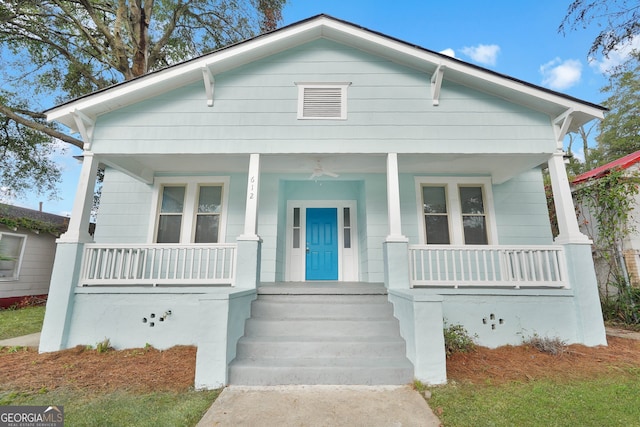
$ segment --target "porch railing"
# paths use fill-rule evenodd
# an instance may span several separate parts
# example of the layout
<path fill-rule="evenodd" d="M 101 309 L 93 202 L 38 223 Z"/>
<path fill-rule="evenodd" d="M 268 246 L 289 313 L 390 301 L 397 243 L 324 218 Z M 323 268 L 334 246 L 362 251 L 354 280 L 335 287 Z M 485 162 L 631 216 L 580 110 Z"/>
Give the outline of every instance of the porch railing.
<path fill-rule="evenodd" d="M 506 287 L 568 287 L 565 252 L 561 246 L 533 246 L 527 247 L 505 246 L 486 246 L 410 245 L 410 278 L 412 287 L 435 286 Z"/>
<path fill-rule="evenodd" d="M 80 285 L 233 285 L 235 281 L 236 263 L 236 244 L 195 245 L 166 245 L 162 244 L 140 245 L 124 245 L 86 244 L 84 250 Z"/>

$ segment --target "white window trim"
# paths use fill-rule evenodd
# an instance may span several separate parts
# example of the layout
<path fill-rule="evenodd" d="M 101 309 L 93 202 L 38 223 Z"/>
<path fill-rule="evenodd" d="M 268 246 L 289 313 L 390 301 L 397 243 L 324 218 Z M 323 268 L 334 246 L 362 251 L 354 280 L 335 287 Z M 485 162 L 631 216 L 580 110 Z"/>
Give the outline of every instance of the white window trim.
<path fill-rule="evenodd" d="M 351 84 L 351 82 L 294 82 L 298 89 L 297 119 L 302 120 L 347 120 L 347 89 Z M 304 109 L 304 90 L 307 88 L 333 88 L 341 90 L 341 102 L 340 117 L 308 117 L 303 115 Z"/>
<path fill-rule="evenodd" d="M 148 243 L 155 244 L 157 230 L 159 219 L 158 210 L 160 206 L 162 195 L 162 188 L 166 185 L 182 185 L 186 186 L 183 220 L 181 225 L 180 240 L 179 244 L 192 244 L 194 239 L 196 215 L 197 215 L 197 197 L 199 187 L 203 185 L 222 185 L 222 209 L 220 214 L 220 218 L 218 234 L 219 239 L 218 243 L 225 243 L 230 179 L 228 176 L 195 176 L 193 177 L 156 177 L 154 180 L 153 196 L 149 222 Z M 207 245 L 206 242 L 201 245 Z"/>
<path fill-rule="evenodd" d="M 419 232 L 419 238 L 420 244 L 426 244 L 426 233 L 424 221 L 422 186 L 434 185 L 441 186 L 445 186 L 445 192 L 447 199 L 447 206 L 449 219 L 449 225 L 450 245 L 464 245 L 464 231 L 462 219 L 462 215 L 458 188 L 461 186 L 482 186 L 483 190 L 484 203 L 487 231 L 488 245 L 498 245 L 497 229 L 495 221 L 494 203 L 492 189 L 491 177 L 428 177 L 422 176 L 415 177 L 416 189 L 416 195 Z"/>
<path fill-rule="evenodd" d="M 24 257 L 25 249 L 27 245 L 27 235 L 14 233 L 4 232 L 0 232 L 0 243 L 3 235 L 6 235 L 21 238 L 22 240 L 22 244 L 13 276 L 9 277 L 0 277 L 0 281 L 15 281 L 19 280 L 20 273 L 22 264 Z"/>

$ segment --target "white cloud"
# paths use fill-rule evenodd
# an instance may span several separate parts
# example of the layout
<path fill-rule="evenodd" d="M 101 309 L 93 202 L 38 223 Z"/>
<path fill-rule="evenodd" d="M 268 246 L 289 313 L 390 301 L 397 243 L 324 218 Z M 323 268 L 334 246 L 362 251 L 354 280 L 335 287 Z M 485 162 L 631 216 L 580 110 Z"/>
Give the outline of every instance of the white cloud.
<path fill-rule="evenodd" d="M 450 57 L 455 58 L 455 52 L 452 48 L 448 48 L 446 49 L 439 52 L 440 53 Z"/>
<path fill-rule="evenodd" d="M 500 51 L 500 47 L 497 45 L 485 45 L 481 44 L 474 47 L 463 47 L 462 52 L 476 62 L 486 65 L 490 65 L 492 66 L 496 64 L 497 56 Z"/>
<path fill-rule="evenodd" d="M 603 57 L 601 61 L 591 58 L 590 61 L 590 65 L 598 70 L 601 74 L 608 74 L 631 57 L 631 53 L 635 50 L 640 50 L 640 35 L 636 35 L 627 43 L 618 46 L 610 52 L 608 57 Z"/>
<path fill-rule="evenodd" d="M 570 88 L 580 81 L 582 70 L 582 64 L 579 60 L 571 59 L 562 61 L 560 58 L 556 58 L 541 66 L 540 67 L 540 71 L 543 77 L 542 85 L 555 90 L 562 90 Z"/>

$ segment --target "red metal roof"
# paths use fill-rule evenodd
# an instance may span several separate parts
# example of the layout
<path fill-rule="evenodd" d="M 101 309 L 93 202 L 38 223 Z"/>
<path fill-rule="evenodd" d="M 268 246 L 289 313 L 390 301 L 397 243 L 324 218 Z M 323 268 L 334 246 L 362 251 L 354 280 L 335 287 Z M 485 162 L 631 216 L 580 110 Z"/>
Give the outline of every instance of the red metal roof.
<path fill-rule="evenodd" d="M 572 184 L 577 184 L 592 179 L 597 179 L 607 174 L 611 169 L 626 169 L 640 161 L 640 150 L 635 152 L 601 166 L 593 169 L 578 176 L 572 180 Z"/>

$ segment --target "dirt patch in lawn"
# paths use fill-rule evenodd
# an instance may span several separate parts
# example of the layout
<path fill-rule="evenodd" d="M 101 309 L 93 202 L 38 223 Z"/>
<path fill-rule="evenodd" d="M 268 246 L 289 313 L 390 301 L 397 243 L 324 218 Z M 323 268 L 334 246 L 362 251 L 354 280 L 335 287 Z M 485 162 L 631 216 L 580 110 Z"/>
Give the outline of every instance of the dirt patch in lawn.
<path fill-rule="evenodd" d="M 25 391 L 50 390 L 61 387 L 81 389 L 85 391 L 106 392 L 113 390 L 127 390 L 143 392 L 160 391 L 182 391 L 190 389 L 194 384 L 196 347 L 183 346 L 161 351 L 152 348 L 99 352 L 81 347 L 53 353 L 38 354 L 35 350 L 14 349 L 4 348 L 0 350 L 0 390 Z M 633 368 L 640 369 L 640 341 L 609 336 L 609 347 L 588 347 L 577 345 L 568 346 L 560 355 L 549 355 L 529 346 L 503 347 L 497 349 L 477 348 L 476 352 L 455 354 L 446 361 L 449 380 L 481 384 L 497 384 L 506 382 L 550 378 L 567 380 L 605 375 L 612 370 Z"/>

